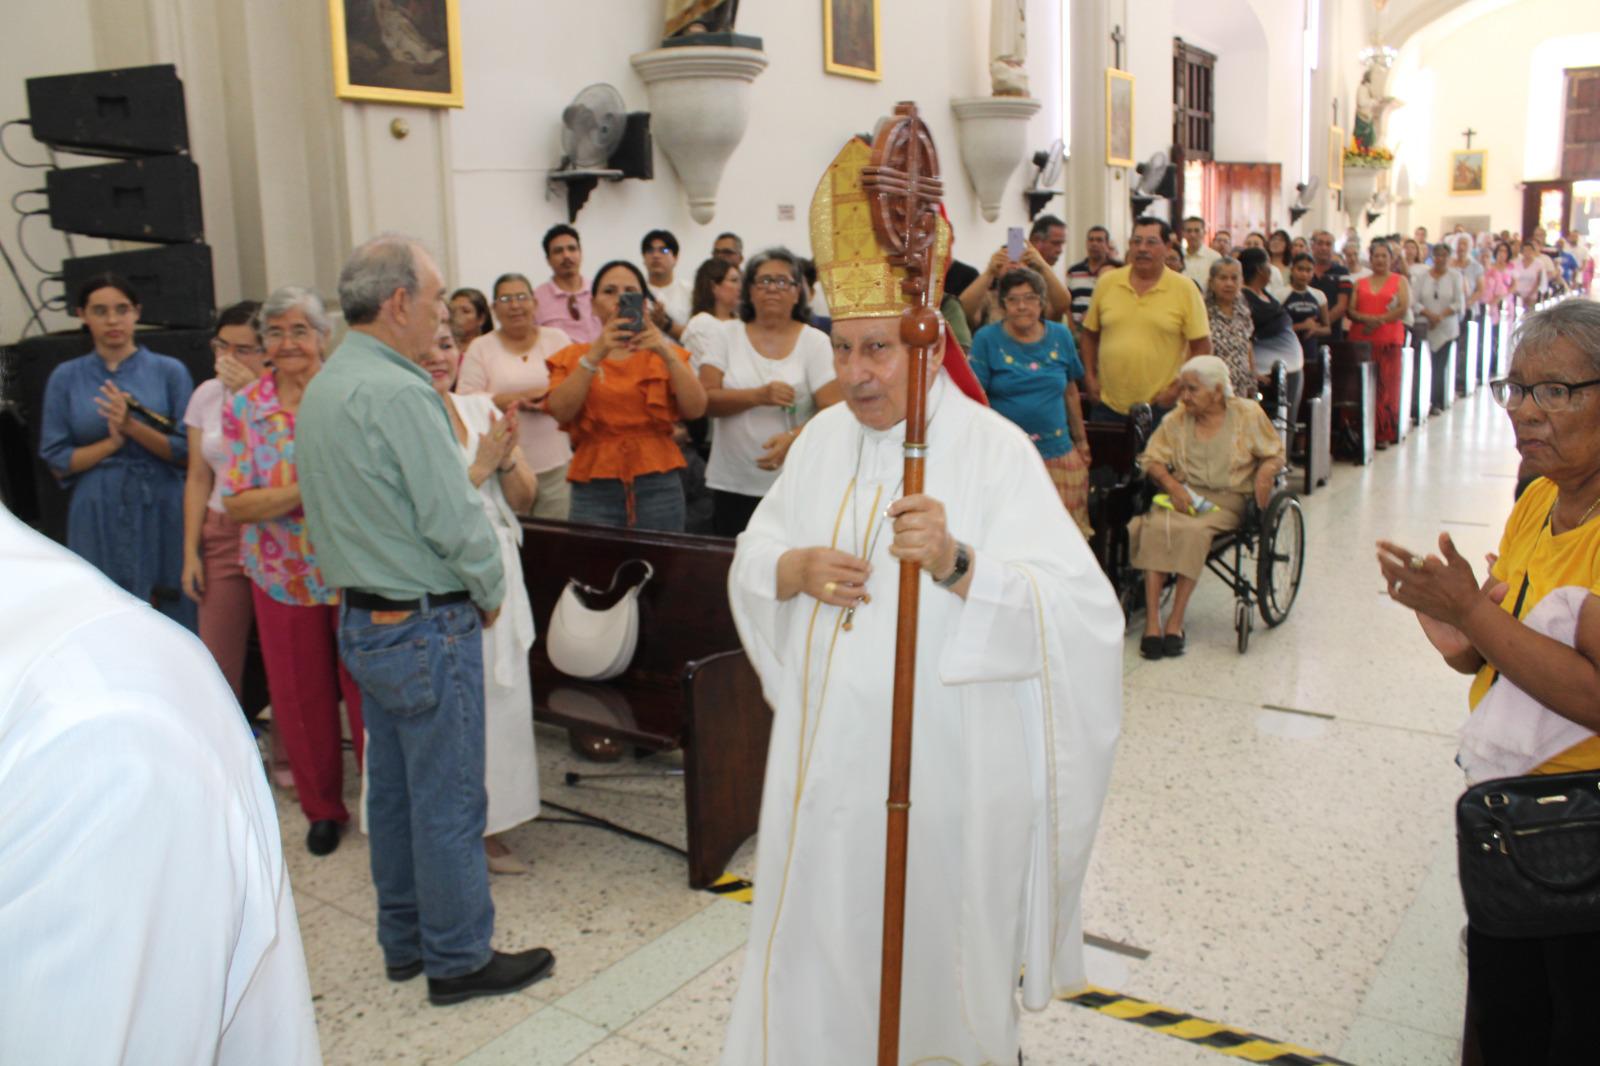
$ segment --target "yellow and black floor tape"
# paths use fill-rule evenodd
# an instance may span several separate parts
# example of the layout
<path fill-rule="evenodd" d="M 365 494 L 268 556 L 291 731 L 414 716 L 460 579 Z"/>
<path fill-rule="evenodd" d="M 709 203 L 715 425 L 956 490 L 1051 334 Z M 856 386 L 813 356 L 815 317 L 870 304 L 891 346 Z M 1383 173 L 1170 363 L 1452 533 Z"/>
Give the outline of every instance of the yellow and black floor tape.
<path fill-rule="evenodd" d="M 724 874 L 714 883 L 706 888 L 706 891 L 737 902 L 748 903 L 752 902 L 753 896 L 753 885 L 750 881 L 738 878 L 728 874 Z"/>
<path fill-rule="evenodd" d="M 1275 1066 L 1317 1066 L 1321 1064 L 1351 1065 L 1342 1060 L 1296 1045 L 1275 1040 L 1101 988 L 1091 987 L 1083 992 L 1063 998 L 1067 1001 L 1157 1032 L 1243 1060 Z"/>
<path fill-rule="evenodd" d="M 1234 1058 L 1269 1066 L 1352 1066 L 1342 1060 L 1300 1046 L 1279 1041 L 1095 986 L 1091 986 L 1084 991 L 1062 999 L 1068 1002 Z M 723 898 L 749 904 L 753 897 L 753 885 L 750 881 L 725 874 L 705 890 Z"/>

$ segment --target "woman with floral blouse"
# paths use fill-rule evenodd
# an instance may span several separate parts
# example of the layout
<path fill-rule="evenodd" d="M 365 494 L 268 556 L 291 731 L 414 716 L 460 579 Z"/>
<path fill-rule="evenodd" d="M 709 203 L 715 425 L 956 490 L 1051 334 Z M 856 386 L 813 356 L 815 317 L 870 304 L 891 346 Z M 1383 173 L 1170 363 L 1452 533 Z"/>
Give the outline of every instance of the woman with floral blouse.
<path fill-rule="evenodd" d="M 223 505 L 229 517 L 243 526 L 240 557 L 251 580 L 257 630 L 262 649 L 274 724 L 286 752 L 302 809 L 310 823 L 306 846 L 313 855 L 326 855 L 338 846 L 341 828 L 351 817 L 343 801 L 343 760 L 339 708 L 342 693 L 358 764 L 362 755 L 363 731 L 359 690 L 340 662 L 336 640 L 339 596 L 322 578 L 306 528 L 294 462 L 295 418 L 306 385 L 321 368 L 331 324 L 318 297 L 304 288 L 286 287 L 275 291 L 263 305 L 256 322 L 273 371 L 236 395 L 222 418 L 229 458 L 223 484 Z"/>

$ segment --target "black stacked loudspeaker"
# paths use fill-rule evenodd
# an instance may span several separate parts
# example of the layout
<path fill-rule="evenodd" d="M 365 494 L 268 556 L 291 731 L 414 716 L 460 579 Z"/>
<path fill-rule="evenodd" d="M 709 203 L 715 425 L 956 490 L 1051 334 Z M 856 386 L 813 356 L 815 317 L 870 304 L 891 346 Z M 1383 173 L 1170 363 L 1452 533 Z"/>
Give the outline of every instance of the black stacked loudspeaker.
<path fill-rule="evenodd" d="M 105 272 L 124 276 L 140 296 L 142 327 L 136 339 L 149 350 L 184 361 L 196 384 L 214 374 L 208 336 L 215 308 L 211 250 L 204 241 L 198 168 L 190 157 L 183 85 L 172 65 L 161 65 L 29 79 L 26 84 L 32 133 L 43 144 L 73 154 L 111 157 L 112 163 L 50 170 L 45 179 L 49 214 L 54 228 L 70 233 L 151 244 L 155 247 L 64 260 L 61 280 L 70 304 L 86 280 Z M 23 424 L 4 433 L 7 453 L 25 437 L 28 461 L 14 462 L 8 453 L 5 490 L 11 507 L 56 540 L 65 540 L 67 494 L 37 457 L 44 387 L 56 365 L 91 351 L 88 332 L 79 330 L 22 340 L 8 352 L 13 379 L 8 383 Z"/>
<path fill-rule="evenodd" d="M 144 324 L 199 329 L 208 327 L 215 306 L 210 249 L 204 242 L 199 170 L 190 156 L 183 85 L 173 65 L 150 66 L 28 79 L 26 84 L 34 139 L 53 148 L 77 154 L 112 157 L 118 162 L 48 171 L 45 181 L 50 223 L 58 230 L 87 236 L 154 244 L 162 247 L 67 260 L 63 265 L 63 285 L 71 302 L 84 278 L 110 271 L 127 277 L 141 296 Z"/>

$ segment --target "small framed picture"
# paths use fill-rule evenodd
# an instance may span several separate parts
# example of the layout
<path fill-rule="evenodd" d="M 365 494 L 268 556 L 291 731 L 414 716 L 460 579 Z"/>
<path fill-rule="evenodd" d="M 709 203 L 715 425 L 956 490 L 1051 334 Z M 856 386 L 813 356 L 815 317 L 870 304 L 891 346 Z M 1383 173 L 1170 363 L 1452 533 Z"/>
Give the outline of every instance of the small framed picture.
<path fill-rule="evenodd" d="M 459 22 L 459 0 L 329 0 L 336 97 L 343 99 L 448 107 L 463 107 Z"/>
<path fill-rule="evenodd" d="M 1135 80 L 1133 75 L 1115 68 L 1106 68 L 1106 165 L 1111 166 L 1135 166 L 1133 141 L 1134 133 Z"/>
<path fill-rule="evenodd" d="M 1337 191 L 1343 188 L 1345 143 L 1344 130 L 1340 126 L 1332 125 L 1329 132 L 1328 161 L 1328 188 Z"/>
<path fill-rule="evenodd" d="M 828 73 L 881 82 L 883 74 L 879 0 L 822 0 L 824 23 L 824 68 Z"/>
<path fill-rule="evenodd" d="M 1475 194 L 1485 192 L 1486 150 L 1482 149 L 1452 151 L 1450 178 L 1450 193 L 1455 194 Z"/>

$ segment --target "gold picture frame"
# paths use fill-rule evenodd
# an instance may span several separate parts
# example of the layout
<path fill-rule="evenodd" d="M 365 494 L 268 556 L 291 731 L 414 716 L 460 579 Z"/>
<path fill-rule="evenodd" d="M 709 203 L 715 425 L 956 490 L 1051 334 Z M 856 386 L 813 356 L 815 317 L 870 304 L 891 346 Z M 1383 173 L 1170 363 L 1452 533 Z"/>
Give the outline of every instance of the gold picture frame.
<path fill-rule="evenodd" d="M 1335 191 L 1342 190 L 1344 182 L 1344 165 L 1345 141 L 1343 128 L 1332 124 L 1329 131 L 1328 160 L 1328 189 Z"/>
<path fill-rule="evenodd" d="M 1483 193 L 1486 189 L 1487 149 L 1452 150 L 1451 157 L 1450 182 L 1450 194 L 1455 195 L 1473 195 Z"/>
<path fill-rule="evenodd" d="M 824 37 L 824 68 L 827 73 L 880 82 L 883 76 L 880 0 L 822 0 Z"/>
<path fill-rule="evenodd" d="M 1115 68 L 1107 68 L 1105 72 L 1106 144 L 1106 165 L 1111 166 L 1134 166 L 1134 136 L 1135 78 L 1131 73 Z"/>
<path fill-rule="evenodd" d="M 459 0 L 421 0 L 405 6 L 387 5 L 388 14 L 380 19 L 376 6 L 361 0 L 328 0 L 332 40 L 335 95 L 341 99 L 458 108 L 463 106 L 459 14 Z"/>

